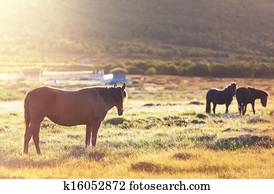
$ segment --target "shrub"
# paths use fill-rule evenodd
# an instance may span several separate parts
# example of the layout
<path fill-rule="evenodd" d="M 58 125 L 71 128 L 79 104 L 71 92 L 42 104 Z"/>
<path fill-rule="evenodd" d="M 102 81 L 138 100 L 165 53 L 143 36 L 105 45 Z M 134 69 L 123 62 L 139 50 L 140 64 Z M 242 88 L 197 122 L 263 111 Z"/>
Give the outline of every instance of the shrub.
<path fill-rule="evenodd" d="M 177 153 L 176 152 L 173 156 L 173 158 L 180 160 L 187 160 L 193 157 L 193 154 L 189 153 L 181 152 Z"/>
<path fill-rule="evenodd" d="M 200 63 L 190 65 L 186 70 L 186 71 L 188 75 L 199 76 L 208 76 L 209 72 L 209 66 L 208 62 L 198 62 Z"/>
<path fill-rule="evenodd" d="M 142 162 L 139 162 L 131 164 L 131 169 L 135 171 L 141 171 L 151 173 L 174 173 L 183 171 L 179 168 L 158 164 L 157 164 L 150 162 L 140 161 Z"/>
<path fill-rule="evenodd" d="M 255 77 L 264 78 L 273 76 L 272 75 L 272 69 L 268 66 L 264 64 L 261 64 L 255 67 Z"/>
<path fill-rule="evenodd" d="M 157 71 L 154 67 L 151 67 L 149 68 L 145 71 L 146 76 L 147 75 L 154 75 L 158 72 Z"/>
<path fill-rule="evenodd" d="M 121 67 L 126 69 L 130 74 L 136 74 L 145 75 L 143 74 L 152 75 L 156 74 L 171 75 L 196 76 L 202 76 L 225 77 L 256 77 L 263 78 L 274 77 L 274 67 L 268 64 L 258 64 L 255 62 L 239 62 L 241 63 L 232 62 L 231 64 L 211 63 L 207 61 L 203 61 L 195 62 L 189 60 L 177 61 L 173 61 L 165 62 L 167 61 L 149 60 L 143 60 L 133 61 L 129 60 L 124 62 L 115 62 L 112 64 L 105 64 L 97 65 L 96 68 L 101 68 L 105 69 L 105 72 L 110 72 L 110 70 L 117 67 Z"/>
<path fill-rule="evenodd" d="M 224 65 L 218 64 L 214 64 L 210 66 L 210 74 L 211 76 L 220 77 L 225 77 L 227 76 L 226 69 L 227 71 L 227 67 Z"/>
<path fill-rule="evenodd" d="M 178 75 L 178 69 L 176 65 L 172 63 L 163 63 L 161 64 L 156 66 L 157 68 L 157 72 L 161 74 L 174 75 Z"/>
<path fill-rule="evenodd" d="M 133 63 L 129 65 L 128 64 L 128 69 L 129 73 L 134 74 L 144 74 L 146 69 L 150 68 L 149 67 L 149 65 L 145 62 L 135 62 Z"/>
<path fill-rule="evenodd" d="M 251 66 L 249 64 L 249 66 L 241 64 L 233 64 L 231 65 L 227 65 L 227 77 L 253 77 L 253 70 Z"/>
<path fill-rule="evenodd" d="M 99 161 L 103 160 L 105 158 L 106 154 L 104 151 L 100 151 L 96 150 L 98 151 L 93 151 L 89 153 L 88 154 L 88 158 L 92 160 Z"/>
<path fill-rule="evenodd" d="M 272 148 L 274 144 L 274 140 L 269 136 L 264 136 L 246 135 L 241 135 L 237 137 L 233 137 L 218 139 L 213 146 L 213 149 L 233 150 L 237 149 L 250 147 L 253 146 L 265 148 Z"/>

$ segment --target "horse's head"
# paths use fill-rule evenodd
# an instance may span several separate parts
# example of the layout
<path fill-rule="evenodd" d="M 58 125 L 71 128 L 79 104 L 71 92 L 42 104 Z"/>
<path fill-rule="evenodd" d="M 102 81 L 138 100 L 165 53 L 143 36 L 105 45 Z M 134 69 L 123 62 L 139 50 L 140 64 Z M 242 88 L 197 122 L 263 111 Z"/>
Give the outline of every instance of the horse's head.
<path fill-rule="evenodd" d="M 126 89 L 125 91 L 126 86 L 124 83 L 122 87 L 116 87 L 116 86 L 115 84 L 113 88 L 111 88 L 112 90 L 112 94 L 114 101 L 114 106 L 116 106 L 118 113 L 119 116 L 123 115 L 124 107 L 124 103 L 127 97 Z"/>
<path fill-rule="evenodd" d="M 236 83 L 232 83 L 228 86 L 228 90 L 229 94 L 231 94 L 233 97 L 236 93 L 237 85 Z"/>
<path fill-rule="evenodd" d="M 251 94 L 252 95 L 256 98 L 254 99 L 260 99 L 262 106 L 265 107 L 267 106 L 267 99 L 269 95 L 268 94 L 268 93 L 262 90 L 256 89 L 252 87 L 248 87 L 248 89 Z"/>
<path fill-rule="evenodd" d="M 261 97 L 260 100 L 261 98 L 261 103 L 263 107 L 266 107 L 267 106 L 267 102 L 268 94 L 265 92 L 263 92 Z"/>

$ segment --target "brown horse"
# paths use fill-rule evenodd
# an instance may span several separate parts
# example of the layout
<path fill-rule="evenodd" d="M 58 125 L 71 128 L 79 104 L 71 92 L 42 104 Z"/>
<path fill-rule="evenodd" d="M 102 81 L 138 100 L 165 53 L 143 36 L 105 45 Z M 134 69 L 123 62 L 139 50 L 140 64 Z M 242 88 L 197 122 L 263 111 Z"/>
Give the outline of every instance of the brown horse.
<path fill-rule="evenodd" d="M 253 88 L 249 87 L 245 88 L 246 87 L 241 87 L 237 89 L 236 94 L 236 98 L 238 103 L 238 107 L 240 115 L 245 115 L 247 106 L 249 103 L 252 105 L 253 112 L 255 115 L 255 101 L 256 99 L 260 99 L 263 107 L 266 107 L 267 103 L 267 100 L 268 96 L 267 92 Z"/>
<path fill-rule="evenodd" d="M 125 89 L 125 84 L 121 87 L 113 87 L 107 88 L 99 87 L 87 88 L 76 91 L 68 91 L 47 87 L 43 87 L 37 88 L 31 91 L 26 95 L 24 107 L 25 111 L 25 122 L 26 126 L 24 138 L 24 153 L 28 153 L 28 145 L 32 136 L 33 138 L 37 153 L 41 153 L 39 145 L 39 137 L 40 125 L 45 117 L 49 118 L 54 123 L 65 126 L 86 125 L 86 135 L 85 144 L 87 148 L 90 144 L 91 131 L 92 133 L 92 146 L 96 146 L 97 133 L 101 123 L 104 119 L 107 113 L 111 108 L 116 107 L 118 111 L 119 116 L 123 114 L 123 108 L 124 100 L 127 95 Z"/>

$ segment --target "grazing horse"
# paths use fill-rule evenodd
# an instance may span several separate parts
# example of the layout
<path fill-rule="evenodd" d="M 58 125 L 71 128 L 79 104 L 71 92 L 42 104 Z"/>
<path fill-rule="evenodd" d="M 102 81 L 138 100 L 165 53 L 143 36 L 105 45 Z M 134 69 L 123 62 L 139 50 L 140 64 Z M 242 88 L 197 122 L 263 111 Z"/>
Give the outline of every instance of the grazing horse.
<path fill-rule="evenodd" d="M 65 126 L 86 125 L 86 133 L 85 144 L 87 148 L 90 144 L 91 131 L 92 133 L 92 146 L 96 146 L 97 133 L 101 123 L 104 119 L 107 113 L 111 108 L 116 107 L 118 111 L 119 116 L 123 114 L 123 108 L 124 100 L 127 95 L 125 89 L 125 84 L 121 87 L 113 87 L 107 88 L 99 87 L 87 88 L 76 91 L 68 91 L 47 87 L 43 87 L 37 88 L 29 92 L 26 96 L 24 104 L 25 118 L 25 122 L 26 126 L 24 138 L 24 153 L 28 153 L 28 145 L 32 136 L 33 138 L 37 153 L 41 153 L 39 145 L 39 137 L 40 125 L 45 117 L 49 118 L 54 123 Z"/>
<path fill-rule="evenodd" d="M 236 94 L 236 98 L 238 103 L 238 107 L 240 115 L 245 115 L 247 106 L 249 103 L 252 105 L 253 112 L 255 115 L 255 101 L 256 99 L 260 99 L 263 107 L 266 107 L 267 103 L 267 100 L 268 96 L 267 92 L 253 88 L 249 87 L 245 88 L 246 87 L 241 87 L 237 89 Z"/>
<path fill-rule="evenodd" d="M 236 91 L 236 83 L 231 83 L 229 86 L 222 90 L 215 89 L 211 89 L 207 92 L 206 99 L 206 113 L 211 113 L 211 101 L 213 104 L 213 112 L 215 115 L 216 105 L 219 104 L 225 104 L 226 106 L 226 113 L 228 113 L 228 108 L 232 101 Z"/>

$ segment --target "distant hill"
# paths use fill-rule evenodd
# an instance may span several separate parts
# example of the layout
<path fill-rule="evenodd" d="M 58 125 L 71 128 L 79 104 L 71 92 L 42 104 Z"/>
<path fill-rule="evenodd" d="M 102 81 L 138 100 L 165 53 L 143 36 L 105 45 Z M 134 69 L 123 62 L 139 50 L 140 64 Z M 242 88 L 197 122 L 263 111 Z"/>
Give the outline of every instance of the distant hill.
<path fill-rule="evenodd" d="M 221 61 L 233 58 L 238 58 L 242 60 L 251 60 L 273 61 L 274 55 L 274 0 L 268 0 L 149 0 L 42 0 L 38 1 L 32 0 L 26 1 L 10 0 L 1 2 L 0 21 L 0 60 L 32 60 L 37 61 L 50 59 L 65 60 L 76 60 L 82 57 L 92 57 L 100 59 L 107 58 L 120 58 L 133 59 L 148 58 L 168 60 L 175 60 L 184 58 L 199 59 L 208 58 L 206 59 Z"/>

